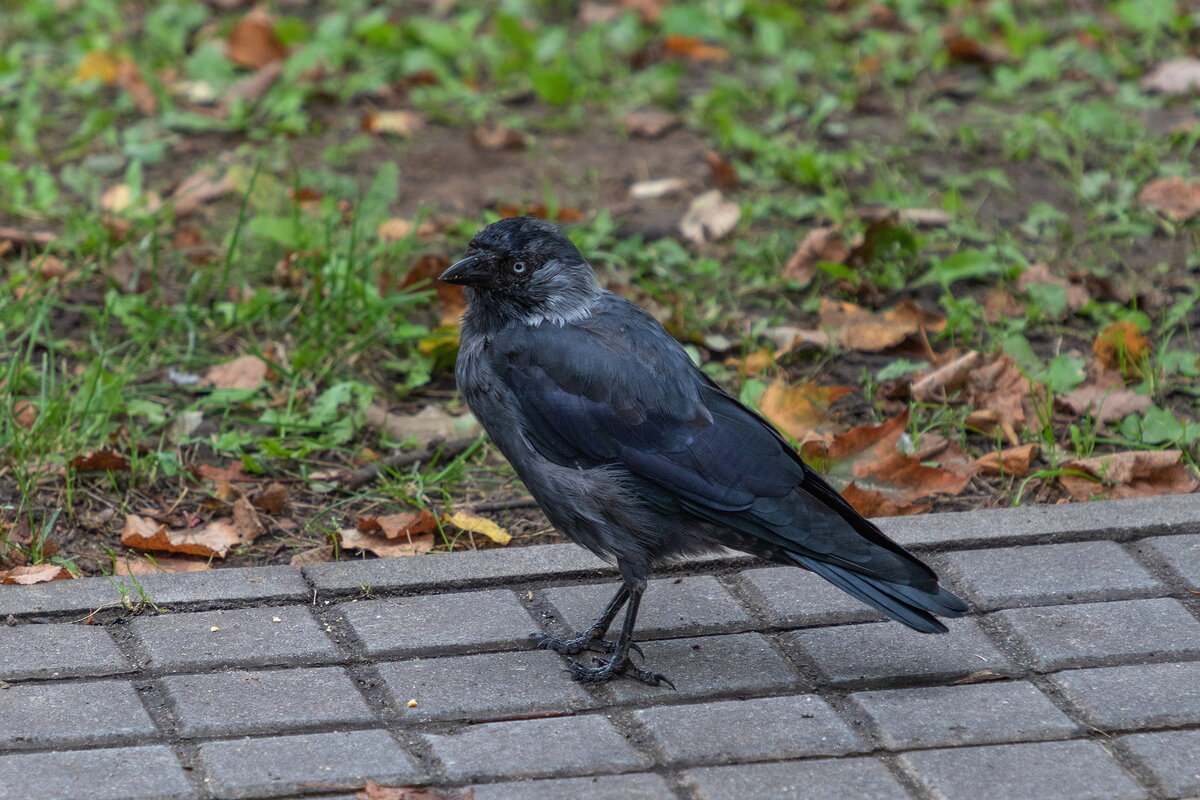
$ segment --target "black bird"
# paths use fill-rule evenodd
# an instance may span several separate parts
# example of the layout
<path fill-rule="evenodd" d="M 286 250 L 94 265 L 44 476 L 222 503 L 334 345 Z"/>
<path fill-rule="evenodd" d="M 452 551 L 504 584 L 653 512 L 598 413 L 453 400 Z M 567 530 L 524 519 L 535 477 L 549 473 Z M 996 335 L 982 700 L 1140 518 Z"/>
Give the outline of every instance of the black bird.
<path fill-rule="evenodd" d="M 566 641 L 535 634 L 542 647 L 573 655 L 588 649 L 613 654 L 592 668 L 571 660 L 570 673 L 580 681 L 605 681 L 623 673 L 653 685 L 669 680 L 629 663 L 635 620 L 650 568 L 683 555 L 728 547 L 810 570 L 900 623 L 927 634 L 947 631 L 933 614 L 952 617 L 968 612 L 964 602 L 939 584 L 934 571 L 883 534 L 816 473 L 769 423 L 720 388 L 695 366 L 681 346 L 644 310 L 599 286 L 592 268 L 573 244 L 548 221 L 519 216 L 491 224 L 472 238 L 466 256 L 445 271 L 440 280 L 465 286 L 467 300 L 456 372 L 459 388 L 478 419 L 511 463 L 552 524 L 572 540 L 616 564 L 623 584 L 590 629 Z M 628 606 L 616 644 L 603 638 L 622 606 Z"/>

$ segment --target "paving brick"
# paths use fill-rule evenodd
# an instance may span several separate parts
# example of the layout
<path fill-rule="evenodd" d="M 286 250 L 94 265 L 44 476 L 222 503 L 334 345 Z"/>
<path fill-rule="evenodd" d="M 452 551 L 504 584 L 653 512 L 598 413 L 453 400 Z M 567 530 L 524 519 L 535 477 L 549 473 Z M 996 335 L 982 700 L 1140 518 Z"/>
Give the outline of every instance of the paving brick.
<path fill-rule="evenodd" d="M 1068 700 L 1080 710 L 1089 723 L 1103 729 L 1171 726 L 1200 723 L 1200 662 L 1187 662 L 1076 670 L 1057 673 L 1050 677 Z"/>
<path fill-rule="evenodd" d="M 458 732 L 446 734 L 425 734 L 426 739 L 451 780 L 479 780 L 491 777 L 527 778 L 581 775 L 591 772 L 643 769 L 652 765 L 651 759 L 640 753 L 602 716 L 590 715 L 493 723 L 468 727 Z"/>
<path fill-rule="evenodd" d="M 599 776 L 553 780 L 520 781 L 476 786 L 473 800 L 592 800 L 675 800 L 675 795 L 661 776 L 653 774 L 631 774 L 627 775 Z"/>
<path fill-rule="evenodd" d="M 1154 538 L 1138 544 L 1147 545 L 1167 561 L 1174 570 L 1178 573 L 1194 588 L 1200 588 L 1200 534 Z"/>
<path fill-rule="evenodd" d="M 88 800 L 189 800 L 196 797 L 175 755 L 165 745 L 105 749 L 0 755 L 0 799 L 5 800 L 72 800 L 86 796 Z"/>
<path fill-rule="evenodd" d="M 1035 667 L 1045 669 L 1098 665 L 1106 660 L 1136 657 L 1186 656 L 1200 654 L 1200 622 L 1191 616 L 1176 599 L 1162 598 L 1129 601 L 1015 609 L 998 612 L 996 616 L 1010 626 L 1030 653 Z"/>
<path fill-rule="evenodd" d="M 550 575 L 565 577 L 597 577 L 616 574 L 613 567 L 575 544 L 556 544 L 427 555 L 417 558 L 335 562 L 308 565 L 304 567 L 304 576 L 321 592 L 358 592 L 364 584 L 377 589 L 404 589 L 457 588 L 518 579 L 544 577 Z"/>
<path fill-rule="evenodd" d="M 1028 683 L 1014 682 L 915 688 L 860 692 L 851 696 L 868 714 L 879 729 L 883 746 L 894 750 L 923 747 L 1012 742 L 1035 739 L 1067 738 L 1077 732 L 1077 726 L 1034 686 Z"/>
<path fill-rule="evenodd" d="M 830 682 L 840 683 L 879 682 L 916 677 L 960 677 L 986 668 L 1001 674 L 1012 674 L 1016 668 L 987 638 L 972 619 L 945 619 L 949 633 L 941 635 L 920 634 L 894 622 L 802 630 L 788 634 L 788 640 L 803 652 Z"/>
<path fill-rule="evenodd" d="M 1151 773 L 1155 781 L 1168 797 L 1175 798 L 1200 793 L 1200 729 L 1138 734 L 1121 737 L 1118 741 L 1127 747 Z"/>
<path fill-rule="evenodd" d="M 677 687 L 673 690 L 667 685 L 652 687 L 633 680 L 618 680 L 607 685 L 618 702 L 642 702 L 664 697 L 680 698 L 743 694 L 783 690 L 802 691 L 808 687 L 760 634 L 747 633 L 683 639 L 653 641 L 642 644 L 645 655 L 644 663 L 635 655 L 635 663 L 646 669 L 665 674 Z"/>
<path fill-rule="evenodd" d="M 0 626 L 0 680 L 112 675 L 130 672 L 132 668 L 107 631 L 100 627 L 64 624 L 35 624 L 37 625 Z"/>
<path fill-rule="evenodd" d="M 899 757 L 909 766 L 923 785 L 939 800 L 978 800 L 982 798 L 1001 796 L 1006 800 L 1139 800 L 1148 796 L 1103 748 L 1091 741 L 1071 741 L 1016 744 L 910 752 Z"/>
<path fill-rule="evenodd" d="M 1037 546 L 950 552 L 941 557 L 951 578 L 958 578 L 969 599 L 982 610 L 1077 601 L 1118 599 L 1123 597 L 1148 596 L 1165 593 L 1166 588 L 1116 543 L 1111 541 L 1091 541 Z"/>
<path fill-rule="evenodd" d="M 24 748 L 71 745 L 94 745 L 107 743 L 123 737 L 152 736 L 157 732 L 132 685 L 123 681 L 97 681 L 85 683 L 71 683 L 61 682 L 15 685 L 0 691 L 0 748 Z"/>
<path fill-rule="evenodd" d="M 103 607 L 120 604 L 121 594 L 110 578 L 96 577 L 46 582 L 27 586 L 15 585 L 0 585 L 0 619 L 12 615 L 18 617 L 62 613 L 85 614 Z"/>
<path fill-rule="evenodd" d="M 746 800 L 750 798 L 769 798 L 773 800 L 809 800 L 814 797 L 823 800 L 908 800 L 909 794 L 881 762 L 871 758 L 850 758 L 830 760 L 812 760 L 733 766 L 706 767 L 689 770 L 683 775 L 696 787 L 699 800 Z"/>
<path fill-rule="evenodd" d="M 654 736 L 669 762 L 730 761 L 781 759 L 818 755 L 841 755 L 870 749 L 837 715 L 824 700 L 814 695 L 801 695 L 727 701 L 698 705 L 667 706 L 636 711 L 636 716 Z"/>
<path fill-rule="evenodd" d="M 280 733 L 303 728 L 374 722 L 375 716 L 341 667 L 323 667 L 249 672 L 241 671 L 166 677 L 162 682 L 179 715 L 179 735 L 186 737 L 260 733 Z"/>
<path fill-rule="evenodd" d="M 205 742 L 198 745 L 199 757 L 207 777 L 206 784 L 215 797 L 227 800 L 311 793 L 314 786 L 362 785 L 367 779 L 386 785 L 405 785 L 420 782 L 422 778 L 415 763 L 384 730 L 368 730 Z"/>
<path fill-rule="evenodd" d="M 738 577 L 770 622 L 783 627 L 835 624 L 883 620 L 881 614 L 816 575 L 794 567 L 773 567 L 743 571 Z"/>
<path fill-rule="evenodd" d="M 382 657 L 441 653 L 470 648 L 507 648 L 531 645 L 530 635 L 537 627 L 511 591 L 498 589 L 488 591 L 418 596 L 346 603 L 334 606 L 334 613 L 347 621 L 371 657 Z"/>
<path fill-rule="evenodd" d="M 137 576 L 137 582 L 157 606 L 180 604 L 259 600 L 259 601 L 306 600 L 311 596 L 311 591 L 298 569 L 290 566 L 270 566 L 233 569 L 222 569 L 173 574 L 156 574 Z M 130 578 L 114 578 L 115 582 L 128 584 L 131 596 L 137 597 L 136 587 Z"/>
<path fill-rule="evenodd" d="M 693 635 L 751 624 L 751 618 L 712 575 L 658 579 L 650 581 L 638 615 L 636 633 L 642 639 L 683 631 Z M 546 590 L 547 597 L 563 616 L 572 631 L 583 631 L 595 620 L 615 593 L 618 583 L 604 583 L 562 587 Z M 619 616 L 613 628 L 618 630 L 623 616 Z"/>
<path fill-rule="evenodd" d="M 148 657 L 145 667 L 175 671 L 185 671 L 216 666 L 229 667 L 282 665 L 336 660 L 341 656 L 335 646 L 304 606 L 251 608 L 208 612 L 168 614 L 134 619 L 131 626 Z"/>
<path fill-rule="evenodd" d="M 409 660 L 378 665 L 392 705 L 407 721 L 450 720 L 479 721 L 550 712 L 564 713 L 595 706 L 592 696 L 565 674 L 562 660 L 545 651 L 518 651 L 467 656 Z M 410 708 L 406 705 L 410 699 L 417 700 L 418 706 Z"/>

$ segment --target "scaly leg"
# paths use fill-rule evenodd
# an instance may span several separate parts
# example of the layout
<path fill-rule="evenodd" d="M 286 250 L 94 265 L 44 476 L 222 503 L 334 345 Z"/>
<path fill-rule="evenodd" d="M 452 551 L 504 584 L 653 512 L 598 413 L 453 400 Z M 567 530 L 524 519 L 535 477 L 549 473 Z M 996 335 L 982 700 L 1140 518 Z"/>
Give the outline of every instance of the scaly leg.
<path fill-rule="evenodd" d="M 597 666 L 593 668 L 586 667 L 576 661 L 569 661 L 568 671 L 575 679 L 584 682 L 604 682 L 620 675 L 626 675 L 649 685 L 656 686 L 665 683 L 675 689 L 674 684 L 662 674 L 648 671 L 631 665 L 629 650 L 634 649 L 641 653 L 632 642 L 632 636 L 642 595 L 645 589 L 644 579 L 634 583 L 626 582 L 623 589 L 627 596 L 627 604 L 626 613 L 621 632 L 610 659 L 606 660 L 598 658 L 594 659 Z M 606 610 L 606 614 L 611 610 L 614 617 L 616 612 L 610 603 L 610 608 Z"/>
<path fill-rule="evenodd" d="M 574 655 L 586 650 L 608 653 L 615 652 L 617 644 L 603 639 L 620 609 L 625 605 L 630 595 L 630 588 L 622 582 L 616 594 L 608 604 L 602 614 L 588 630 L 570 639 L 560 639 L 540 633 L 530 635 L 537 641 L 539 649 L 549 649 L 562 654 Z M 641 652 L 637 646 L 633 645 L 637 652 Z"/>

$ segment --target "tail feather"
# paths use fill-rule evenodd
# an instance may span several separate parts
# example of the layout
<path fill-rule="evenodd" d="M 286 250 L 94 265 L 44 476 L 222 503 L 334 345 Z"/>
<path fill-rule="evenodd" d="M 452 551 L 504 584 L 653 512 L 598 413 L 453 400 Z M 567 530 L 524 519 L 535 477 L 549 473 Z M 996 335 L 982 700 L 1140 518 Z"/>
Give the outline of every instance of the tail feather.
<path fill-rule="evenodd" d="M 918 631 L 928 633 L 945 633 L 948 629 L 932 615 L 957 617 L 968 613 L 968 606 L 959 598 L 944 587 L 938 586 L 936 595 L 912 587 L 858 574 L 842 567 L 795 554 L 790 555 L 795 561 L 859 600 L 877 609 L 889 617 Z"/>

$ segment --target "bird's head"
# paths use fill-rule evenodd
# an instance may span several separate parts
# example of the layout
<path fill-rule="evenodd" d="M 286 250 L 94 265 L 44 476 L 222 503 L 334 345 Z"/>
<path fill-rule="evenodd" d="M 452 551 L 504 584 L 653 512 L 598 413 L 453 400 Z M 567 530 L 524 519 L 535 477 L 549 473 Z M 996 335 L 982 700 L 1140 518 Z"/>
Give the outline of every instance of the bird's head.
<path fill-rule="evenodd" d="M 599 290 L 593 270 L 574 245 L 552 222 L 532 217 L 517 217 L 501 220 L 486 227 L 471 240 L 465 257 L 453 265 L 440 276 L 440 280 L 468 287 L 470 305 L 487 304 L 491 310 L 520 317 L 536 325 L 543 320 L 559 321 L 568 320 L 584 312 Z"/>

